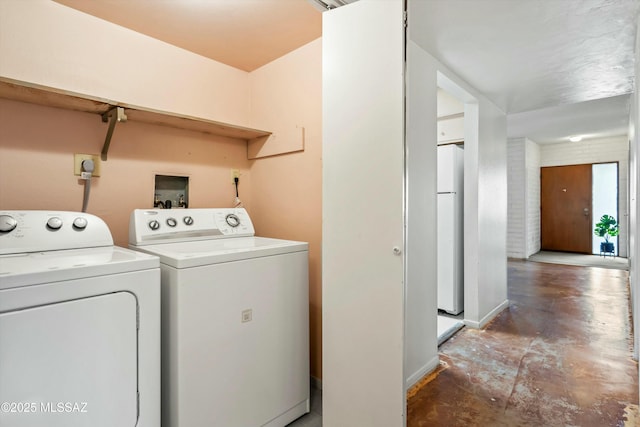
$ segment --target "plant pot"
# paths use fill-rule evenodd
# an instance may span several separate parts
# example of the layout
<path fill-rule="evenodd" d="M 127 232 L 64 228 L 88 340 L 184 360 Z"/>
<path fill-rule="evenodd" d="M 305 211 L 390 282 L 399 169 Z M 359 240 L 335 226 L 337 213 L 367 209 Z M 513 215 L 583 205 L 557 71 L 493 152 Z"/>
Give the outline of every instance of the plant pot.
<path fill-rule="evenodd" d="M 600 251 L 606 253 L 614 253 L 615 247 L 614 248 L 614 243 L 608 242 L 601 242 L 600 247 Z"/>

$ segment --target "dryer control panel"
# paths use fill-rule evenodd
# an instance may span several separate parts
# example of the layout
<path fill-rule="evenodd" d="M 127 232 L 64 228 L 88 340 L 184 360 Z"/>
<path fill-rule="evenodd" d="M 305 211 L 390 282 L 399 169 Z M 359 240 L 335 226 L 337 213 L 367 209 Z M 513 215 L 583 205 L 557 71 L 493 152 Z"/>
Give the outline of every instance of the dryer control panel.
<path fill-rule="evenodd" d="M 93 215 L 79 212 L 55 211 L 35 211 L 0 211 L 0 255 L 11 254 L 97 247 L 113 246 L 113 240 L 109 228 L 103 220 Z"/>
<path fill-rule="evenodd" d="M 249 216 L 244 208 L 218 208 L 190 209 L 139 209 L 133 211 L 130 218 L 129 233 L 129 244 L 134 245 L 139 245 L 213 239 L 218 238 L 245 237 L 254 236 L 255 231 Z"/>

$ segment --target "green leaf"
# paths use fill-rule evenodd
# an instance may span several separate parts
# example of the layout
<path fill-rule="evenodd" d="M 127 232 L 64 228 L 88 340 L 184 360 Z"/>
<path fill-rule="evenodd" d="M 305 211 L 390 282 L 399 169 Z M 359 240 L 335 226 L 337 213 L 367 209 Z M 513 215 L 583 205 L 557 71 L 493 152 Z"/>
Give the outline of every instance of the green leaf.
<path fill-rule="evenodd" d="M 619 233 L 619 226 L 617 223 L 616 219 L 612 216 L 606 214 L 601 217 L 594 230 L 594 234 L 599 237 L 604 237 L 606 242 L 608 242 L 609 237 L 616 237 Z"/>

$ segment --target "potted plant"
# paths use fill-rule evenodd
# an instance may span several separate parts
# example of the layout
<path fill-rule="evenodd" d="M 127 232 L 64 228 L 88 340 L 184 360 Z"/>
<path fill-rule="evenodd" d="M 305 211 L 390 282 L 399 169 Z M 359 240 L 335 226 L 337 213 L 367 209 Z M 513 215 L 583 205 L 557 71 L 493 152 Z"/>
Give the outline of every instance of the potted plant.
<path fill-rule="evenodd" d="M 600 237 L 604 237 L 605 242 L 601 242 L 600 247 L 600 251 L 606 253 L 614 253 L 614 244 L 611 242 L 609 242 L 609 237 L 614 237 L 618 235 L 619 231 L 619 226 L 617 223 L 615 218 L 606 214 L 601 217 L 594 230 L 594 234 Z"/>

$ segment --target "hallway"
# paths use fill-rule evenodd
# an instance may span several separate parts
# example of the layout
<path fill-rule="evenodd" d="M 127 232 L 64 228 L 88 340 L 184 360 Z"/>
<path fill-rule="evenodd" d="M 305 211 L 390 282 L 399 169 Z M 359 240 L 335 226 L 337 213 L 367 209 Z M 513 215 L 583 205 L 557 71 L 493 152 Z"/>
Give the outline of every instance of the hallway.
<path fill-rule="evenodd" d="M 509 307 L 483 330 L 464 329 L 439 348 L 441 366 L 437 372 L 409 392 L 407 426 L 412 427 L 442 425 L 451 426 L 633 426 L 640 425 L 638 414 L 638 364 L 631 358 L 633 345 L 629 303 L 628 272 L 620 270 L 569 266 L 510 260 L 508 264 Z"/>

